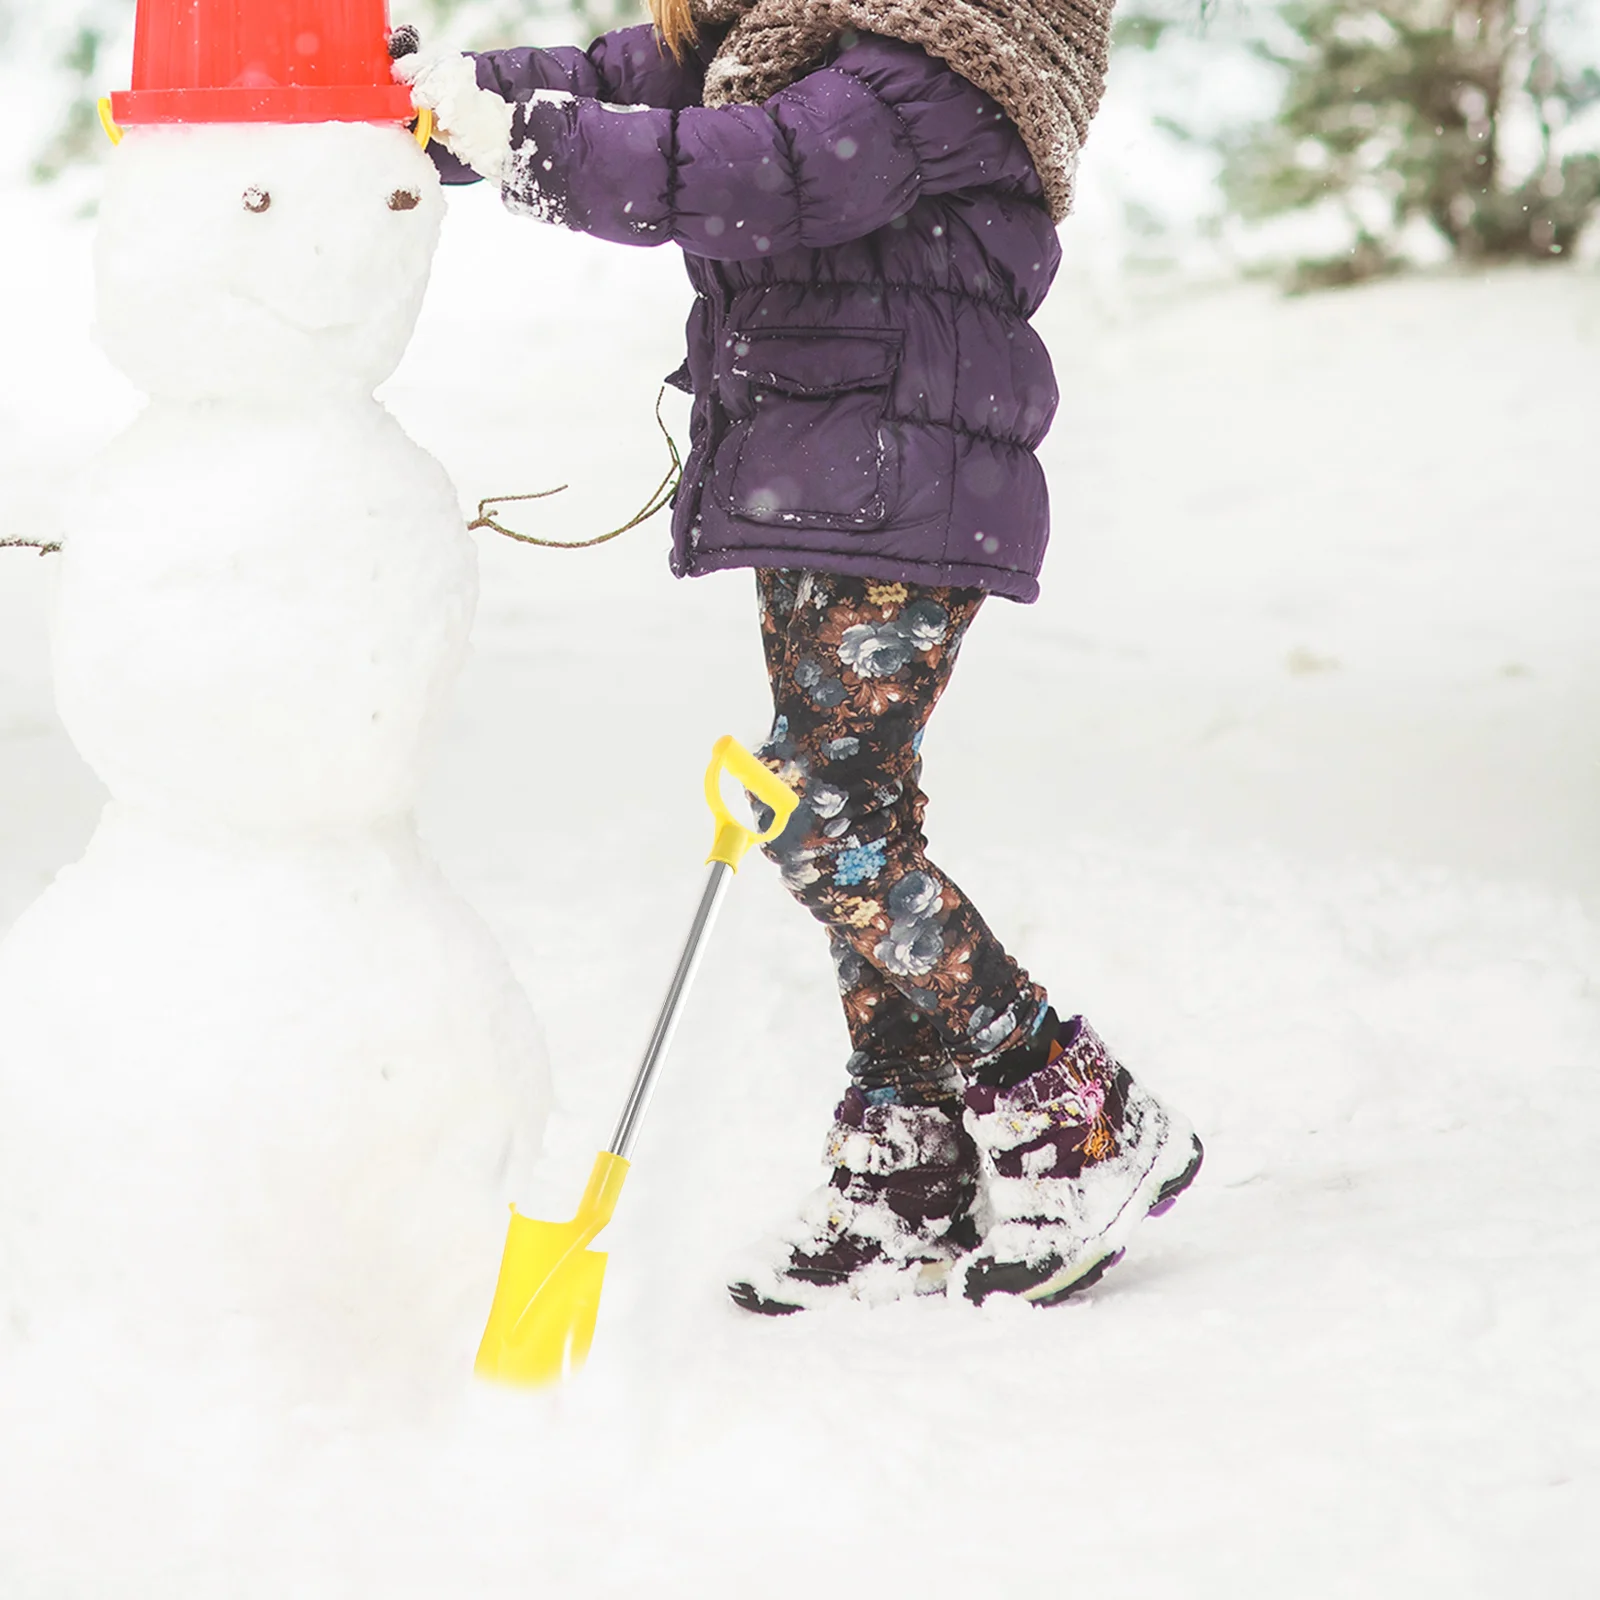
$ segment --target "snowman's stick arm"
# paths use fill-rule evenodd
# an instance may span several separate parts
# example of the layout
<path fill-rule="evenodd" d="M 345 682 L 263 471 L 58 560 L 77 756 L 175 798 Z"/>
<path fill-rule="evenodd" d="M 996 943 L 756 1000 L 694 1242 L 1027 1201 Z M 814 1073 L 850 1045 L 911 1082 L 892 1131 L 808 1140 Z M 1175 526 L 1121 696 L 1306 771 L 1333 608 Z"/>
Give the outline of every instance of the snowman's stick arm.
<path fill-rule="evenodd" d="M 519 533 L 502 525 L 489 508 L 493 506 L 550 498 L 564 491 L 568 486 L 529 494 L 487 497 L 479 502 L 477 519 L 468 524 L 468 532 L 487 528 L 519 542 L 547 548 L 587 549 L 612 541 L 654 517 L 671 502 L 682 476 L 682 460 L 675 442 L 661 415 L 661 406 L 665 388 L 658 395 L 655 411 L 656 422 L 667 443 L 671 458 L 671 466 L 643 509 L 624 525 L 600 536 L 582 541 L 564 541 L 545 539 Z"/>

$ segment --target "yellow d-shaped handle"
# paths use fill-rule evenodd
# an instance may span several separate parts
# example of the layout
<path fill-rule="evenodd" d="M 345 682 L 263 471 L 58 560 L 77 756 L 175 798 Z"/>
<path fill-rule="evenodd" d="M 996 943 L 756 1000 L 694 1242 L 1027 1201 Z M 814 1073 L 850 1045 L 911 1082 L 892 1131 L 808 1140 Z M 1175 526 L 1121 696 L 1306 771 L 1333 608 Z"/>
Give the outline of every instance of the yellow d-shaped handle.
<path fill-rule="evenodd" d="M 799 796 L 730 735 L 717 740 L 706 776 L 706 798 L 717 824 L 717 834 L 708 862 L 721 861 L 736 871 L 751 846 L 770 841 L 782 833 L 799 802 Z M 734 820 L 722 796 L 721 781 L 724 772 L 736 779 L 743 787 L 774 810 L 774 820 L 766 831 L 759 834 Z"/>

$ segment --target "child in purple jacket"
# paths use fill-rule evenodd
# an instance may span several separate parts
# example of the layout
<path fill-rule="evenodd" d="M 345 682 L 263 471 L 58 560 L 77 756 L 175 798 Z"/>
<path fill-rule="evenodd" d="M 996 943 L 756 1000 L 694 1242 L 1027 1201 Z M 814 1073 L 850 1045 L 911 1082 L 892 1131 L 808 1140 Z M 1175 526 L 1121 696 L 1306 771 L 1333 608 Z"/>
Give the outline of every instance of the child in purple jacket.
<path fill-rule="evenodd" d="M 826 1152 L 832 1173 L 773 1256 L 730 1287 L 740 1306 L 776 1314 L 837 1300 L 952 1292 L 1054 1303 L 1098 1280 L 1141 1219 L 1166 1207 L 1196 1176 L 1202 1149 L 1187 1122 L 1134 1081 L 1079 1016 L 1065 1022 L 925 849 L 918 749 L 968 628 L 989 594 L 1033 601 L 1048 533 L 1047 487 L 1035 454 L 1058 402 L 1049 356 L 1030 324 L 1059 265 L 1055 225 L 1068 211 L 1075 158 L 1102 89 L 1111 0 L 1012 0 L 1001 16 L 979 0 L 654 0 L 656 23 L 608 34 L 585 51 L 522 49 L 425 59 L 401 30 L 397 71 L 436 118 L 446 181 L 496 180 L 510 209 L 629 245 L 679 244 L 696 294 L 679 384 L 693 395 L 691 448 L 674 513 L 672 568 L 681 575 L 753 567 L 776 718 L 761 755 L 803 795 L 793 821 L 768 850 L 793 894 L 829 932 L 854 1052 Z"/>

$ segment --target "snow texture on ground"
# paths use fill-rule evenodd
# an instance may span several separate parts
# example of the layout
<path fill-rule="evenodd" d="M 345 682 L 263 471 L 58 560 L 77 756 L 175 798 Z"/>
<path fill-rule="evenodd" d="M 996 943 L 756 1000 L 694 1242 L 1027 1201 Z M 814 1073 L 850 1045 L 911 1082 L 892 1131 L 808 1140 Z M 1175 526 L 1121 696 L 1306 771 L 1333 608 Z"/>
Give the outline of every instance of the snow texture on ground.
<path fill-rule="evenodd" d="M 925 1303 L 765 1323 L 726 1303 L 720 1275 L 810 1187 L 846 1049 L 824 943 L 758 860 L 742 875 L 664 1081 L 616 1224 L 601 1332 L 586 1376 L 547 1398 L 464 1387 L 460 1416 L 430 1433 L 354 1432 L 330 1416 L 209 1413 L 193 1394 L 98 1395 L 103 1449 L 67 1460 L 49 1435 L 13 1435 L 0 1450 L 0 1592 L 10 1597 L 813 1595 L 1216 1597 L 1591 1597 L 1600 1587 L 1600 1409 L 1596 1399 L 1600 972 L 1600 655 L 1593 471 L 1600 280 L 1583 270 L 1422 279 L 1292 303 L 1246 286 L 1157 297 L 1130 292 L 1083 241 L 1043 318 L 1065 397 L 1047 453 L 1058 526 L 1041 604 L 981 617 L 926 747 L 933 848 L 1061 1005 L 1083 1009 L 1133 1069 L 1192 1116 L 1209 1145 L 1203 1181 L 1092 1293 L 1052 1312 Z M 483 534 L 484 602 L 475 651 L 422 808 L 428 842 L 506 947 L 549 1032 L 559 1104 L 531 1215 L 568 1214 L 633 1068 L 699 888 L 706 831 L 698 779 L 714 735 L 761 736 L 766 708 L 749 579 L 671 580 L 657 524 L 590 553 L 535 551 Z M 456 196 L 423 329 L 385 399 L 472 500 L 571 483 L 524 524 L 561 537 L 592 536 L 641 505 L 663 467 L 650 411 L 658 377 L 677 364 L 686 294 L 670 253 L 622 252 L 512 221 L 478 192 Z M 0 276 L 0 539 L 70 527 L 78 465 L 138 404 L 88 342 L 88 232 L 9 192 Z M 51 561 L 5 551 L 0 568 L 0 928 L 82 849 L 103 797 L 54 720 L 43 636 Z"/>

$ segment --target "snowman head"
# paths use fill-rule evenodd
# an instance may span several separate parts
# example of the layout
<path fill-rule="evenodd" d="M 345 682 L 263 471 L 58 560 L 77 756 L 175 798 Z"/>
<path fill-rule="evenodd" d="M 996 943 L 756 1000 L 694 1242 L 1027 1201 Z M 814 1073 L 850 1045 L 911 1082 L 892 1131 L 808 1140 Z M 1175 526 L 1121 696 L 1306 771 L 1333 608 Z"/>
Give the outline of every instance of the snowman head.
<path fill-rule="evenodd" d="M 111 160 L 96 252 L 99 339 L 114 362 L 151 395 L 183 401 L 233 398 L 286 403 L 372 390 L 394 371 L 410 339 L 426 288 L 445 208 L 435 168 L 404 128 L 359 123 L 153 125 L 131 129 Z"/>

